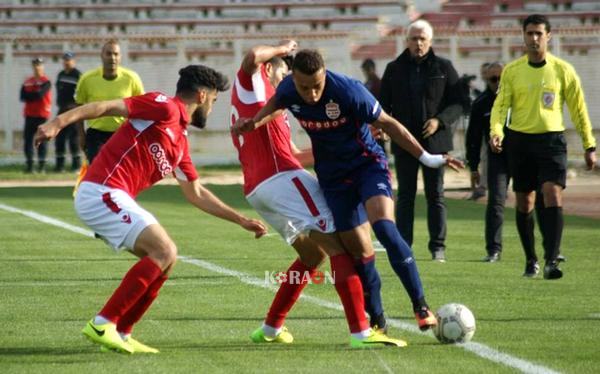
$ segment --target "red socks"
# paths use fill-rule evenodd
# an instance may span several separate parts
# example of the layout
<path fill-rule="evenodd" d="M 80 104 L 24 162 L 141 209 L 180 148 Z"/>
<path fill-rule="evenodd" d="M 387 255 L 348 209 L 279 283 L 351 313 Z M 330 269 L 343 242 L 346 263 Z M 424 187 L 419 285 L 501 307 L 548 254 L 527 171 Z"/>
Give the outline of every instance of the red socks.
<path fill-rule="evenodd" d="M 355 270 L 352 258 L 346 254 L 342 254 L 330 257 L 331 267 L 335 280 L 335 288 L 342 302 L 349 327 L 351 333 L 357 333 L 369 329 L 369 324 L 365 315 L 363 289 L 360 279 Z"/>
<path fill-rule="evenodd" d="M 287 272 L 287 278 L 281 285 L 275 296 L 265 320 L 265 324 L 275 328 L 279 328 L 283 325 L 285 318 L 297 300 L 308 281 L 304 275 L 308 273 L 312 279 L 316 269 L 310 269 L 303 264 L 298 258 L 289 268 Z M 293 277 L 289 274 L 293 271 L 299 273 L 299 277 Z"/>
<path fill-rule="evenodd" d="M 117 326 L 117 332 L 124 334 L 131 334 L 134 324 L 138 322 L 156 298 L 158 295 L 160 289 L 168 278 L 166 274 L 161 274 L 148 288 L 146 292 L 119 320 Z"/>
<path fill-rule="evenodd" d="M 120 320 L 147 292 L 149 288 L 163 273 L 160 267 L 156 264 L 148 257 L 144 257 L 135 264 L 127 273 L 120 284 L 99 314 L 101 316 L 113 322 L 118 324 Z"/>
<path fill-rule="evenodd" d="M 349 327 L 351 333 L 358 333 L 368 329 L 369 325 L 365 315 L 363 290 L 360 279 L 355 271 L 353 261 L 349 255 L 343 254 L 330 257 L 331 267 L 334 277 L 336 290 L 342 302 Z M 279 328 L 283 325 L 285 318 L 299 297 L 307 282 L 305 275 L 307 271 L 311 278 L 315 275 L 315 269 L 309 269 L 298 259 L 288 268 L 286 281 L 282 283 L 275 297 L 265 320 L 265 324 L 274 328 Z M 300 277 L 291 278 L 290 273 L 292 271 L 299 272 Z M 290 279 L 294 279 L 295 282 L 290 283 Z"/>

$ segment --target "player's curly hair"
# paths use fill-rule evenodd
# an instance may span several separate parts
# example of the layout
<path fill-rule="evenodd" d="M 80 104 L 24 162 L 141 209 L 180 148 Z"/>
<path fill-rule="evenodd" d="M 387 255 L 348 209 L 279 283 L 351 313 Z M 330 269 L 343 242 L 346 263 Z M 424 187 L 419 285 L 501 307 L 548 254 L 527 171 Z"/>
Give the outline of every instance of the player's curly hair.
<path fill-rule="evenodd" d="M 215 89 L 220 92 L 225 91 L 229 89 L 229 82 L 227 77 L 213 69 L 203 65 L 189 65 L 179 70 L 179 79 L 177 83 L 176 93 L 184 95 L 189 94 L 195 94 L 199 88 Z"/>
<path fill-rule="evenodd" d="M 316 50 L 309 49 L 305 49 L 298 52 L 294 58 L 292 70 L 300 72 L 307 75 L 312 75 L 321 69 L 325 67 L 324 61 L 322 55 Z"/>

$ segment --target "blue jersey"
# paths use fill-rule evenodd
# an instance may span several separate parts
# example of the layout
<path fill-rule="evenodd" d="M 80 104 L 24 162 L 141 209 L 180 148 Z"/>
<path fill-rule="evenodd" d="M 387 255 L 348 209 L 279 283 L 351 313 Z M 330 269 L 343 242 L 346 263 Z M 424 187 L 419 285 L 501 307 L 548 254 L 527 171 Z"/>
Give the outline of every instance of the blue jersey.
<path fill-rule="evenodd" d="M 286 77 L 279 85 L 276 92 L 277 105 L 289 109 L 298 120 L 311 139 L 315 164 L 315 170 L 322 186 L 332 186 L 352 176 L 353 172 L 370 163 L 377 162 L 387 164 L 385 153 L 372 136 L 368 124 L 377 120 L 381 112 L 381 107 L 377 101 L 362 83 L 346 76 L 326 71 L 326 81 L 324 91 L 319 102 L 313 105 L 306 104 L 297 92 L 291 76 Z"/>

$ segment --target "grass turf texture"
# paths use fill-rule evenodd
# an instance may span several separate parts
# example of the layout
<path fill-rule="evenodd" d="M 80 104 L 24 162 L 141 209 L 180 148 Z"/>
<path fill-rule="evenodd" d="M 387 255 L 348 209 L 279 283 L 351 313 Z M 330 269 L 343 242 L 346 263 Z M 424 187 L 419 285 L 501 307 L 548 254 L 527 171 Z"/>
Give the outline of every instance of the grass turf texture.
<path fill-rule="evenodd" d="M 138 339 L 161 350 L 161 354 L 128 356 L 102 353 L 79 333 L 85 322 L 97 312 L 135 260 L 127 252 L 116 256 L 101 242 L 0 209 L 0 324 L 0 371 L 6 373 L 55 372 L 234 372 L 257 373 L 277 371 L 288 372 L 357 372 L 502 373 L 516 370 L 484 359 L 455 346 L 440 344 L 430 336 L 414 334 L 392 328 L 389 334 L 407 340 L 410 346 L 404 349 L 350 350 L 347 327 L 342 313 L 302 301 L 294 307 L 287 323 L 296 340 L 291 346 L 258 345 L 251 343 L 248 336 L 262 321 L 273 296 L 271 291 L 241 283 L 238 279 L 180 262 L 154 305 L 133 332 Z M 562 251 L 568 257 L 563 280 L 523 279 L 524 261 L 514 226 L 514 210 L 506 209 L 505 250 L 501 263 L 490 264 L 479 262 L 484 255 L 483 230 L 484 206 L 465 201 L 448 201 L 448 263 L 432 262 L 426 249 L 427 236 L 424 201 L 420 195 L 416 206 L 415 253 L 429 302 L 434 309 L 448 302 L 464 302 L 474 313 L 478 323 L 474 340 L 499 351 L 563 372 L 594 373 L 600 365 L 600 320 L 599 221 L 567 216 Z M 142 194 L 138 201 L 159 219 L 178 245 L 181 254 L 264 279 L 264 272 L 285 270 L 295 255 L 276 235 L 255 241 L 250 233 L 198 211 L 186 203 L 176 186 L 158 186 Z M 71 188 L 0 188 L 0 203 L 37 212 L 83 227 L 72 210 Z M 384 305 L 388 316 L 414 324 L 408 298 L 388 263 L 384 253 L 378 253 L 378 268 L 382 276 Z M 219 197 L 249 215 L 256 216 L 243 199 L 240 186 L 209 186 Z M 305 293 L 336 303 L 338 299 L 331 285 L 309 285 Z M 538 236 L 538 252 L 541 256 L 541 241 Z"/>

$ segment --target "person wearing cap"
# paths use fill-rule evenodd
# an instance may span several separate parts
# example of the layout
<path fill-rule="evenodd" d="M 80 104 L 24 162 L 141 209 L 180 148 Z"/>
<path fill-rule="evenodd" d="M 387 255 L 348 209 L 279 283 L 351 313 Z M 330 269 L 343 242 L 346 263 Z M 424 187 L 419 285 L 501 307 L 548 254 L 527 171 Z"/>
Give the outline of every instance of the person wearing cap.
<path fill-rule="evenodd" d="M 132 70 L 121 67 L 121 50 L 117 40 L 109 40 L 102 48 L 101 54 L 102 66 L 84 73 L 77 84 L 75 95 L 75 102 L 80 105 L 92 102 L 125 98 L 144 94 L 143 84 L 138 74 Z M 124 121 L 124 117 L 118 116 L 106 116 L 86 121 L 87 127 L 85 134 L 85 151 L 87 159 L 90 165 L 102 146 L 103 146 Z M 83 126 L 80 126 L 80 133 L 83 133 Z"/>
<path fill-rule="evenodd" d="M 56 81 L 56 90 L 57 96 L 56 101 L 58 108 L 58 114 L 61 114 L 77 106 L 74 99 L 75 89 L 82 73 L 75 67 L 75 57 L 74 53 L 67 51 L 62 55 L 63 65 L 63 69 L 58 75 Z M 79 150 L 78 130 L 76 126 L 68 126 L 55 138 L 55 151 L 56 159 L 55 172 L 63 172 L 65 169 L 66 144 L 68 143 L 70 153 L 72 158 L 71 171 L 77 171 L 81 166 Z"/>
<path fill-rule="evenodd" d="M 33 139 L 39 125 L 43 124 L 50 117 L 51 111 L 51 83 L 44 71 L 44 60 L 39 57 L 32 60 L 33 75 L 27 78 L 23 84 L 20 91 L 20 100 L 25 103 L 24 108 L 24 115 L 25 119 L 24 130 L 24 150 L 26 161 L 25 173 L 33 173 L 33 164 L 34 148 Z M 45 169 L 45 163 L 47 148 L 45 144 L 41 144 L 37 151 L 38 155 L 38 172 L 43 172 Z"/>

